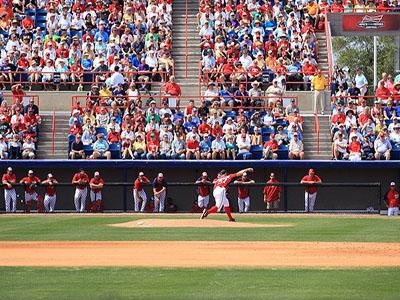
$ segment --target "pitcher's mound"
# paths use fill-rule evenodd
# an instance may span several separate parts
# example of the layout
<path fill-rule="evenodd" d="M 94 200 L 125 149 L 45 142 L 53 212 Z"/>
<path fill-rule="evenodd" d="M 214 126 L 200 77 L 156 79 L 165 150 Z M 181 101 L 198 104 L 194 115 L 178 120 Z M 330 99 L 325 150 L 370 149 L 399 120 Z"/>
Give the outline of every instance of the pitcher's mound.
<path fill-rule="evenodd" d="M 123 228 L 155 228 L 178 227 L 191 227 L 214 228 L 218 227 L 239 228 L 256 228 L 261 227 L 265 228 L 280 227 L 289 227 L 293 225 L 287 224 L 262 224 L 239 222 L 230 222 L 221 220 L 205 219 L 202 220 L 198 219 L 140 219 L 138 220 L 132 221 L 116 224 L 111 224 L 111 226 Z"/>

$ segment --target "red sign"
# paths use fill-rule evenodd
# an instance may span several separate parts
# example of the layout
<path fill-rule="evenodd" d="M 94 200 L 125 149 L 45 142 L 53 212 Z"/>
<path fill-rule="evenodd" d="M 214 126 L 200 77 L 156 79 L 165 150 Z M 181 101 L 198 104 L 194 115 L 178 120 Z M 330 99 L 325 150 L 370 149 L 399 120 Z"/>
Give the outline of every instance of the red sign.
<path fill-rule="evenodd" d="M 342 23 L 343 31 L 375 31 L 373 30 L 382 31 L 393 31 L 400 30 L 400 14 L 373 13 L 362 13 L 358 14 L 343 14 L 342 19 Z"/>

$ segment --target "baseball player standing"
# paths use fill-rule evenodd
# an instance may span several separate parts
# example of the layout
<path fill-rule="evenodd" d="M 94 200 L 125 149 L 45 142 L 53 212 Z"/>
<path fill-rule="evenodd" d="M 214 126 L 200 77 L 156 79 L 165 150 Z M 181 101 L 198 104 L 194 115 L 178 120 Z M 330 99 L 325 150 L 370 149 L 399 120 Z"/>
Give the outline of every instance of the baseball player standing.
<path fill-rule="evenodd" d="M 144 212 L 147 202 L 147 196 L 144 189 L 144 184 L 149 183 L 150 183 L 150 180 L 145 176 L 143 172 L 140 172 L 137 179 L 135 180 L 134 185 L 133 192 L 134 204 L 134 208 L 135 212 Z"/>
<path fill-rule="evenodd" d="M 203 219 L 210 214 L 215 213 L 219 210 L 218 209 L 223 207 L 228 217 L 230 222 L 235 222 L 235 220 L 232 216 L 229 204 L 229 201 L 226 196 L 227 189 L 230 183 L 233 179 L 241 176 L 245 173 L 249 173 L 253 172 L 253 168 L 248 168 L 232 174 L 228 174 L 226 170 L 221 170 L 218 174 L 217 178 L 213 180 L 214 185 L 213 194 L 216 204 L 216 205 L 212 207 L 208 210 L 204 209 L 201 215 L 200 219 Z"/>
<path fill-rule="evenodd" d="M 72 183 L 76 188 L 74 196 L 74 202 L 76 210 L 76 212 L 84 212 L 85 208 L 86 201 L 87 195 L 87 186 L 89 182 L 89 180 L 88 176 L 83 169 L 79 169 L 81 170 L 73 176 Z"/>
<path fill-rule="evenodd" d="M 264 188 L 263 192 L 264 196 L 264 202 L 266 205 L 267 212 L 271 212 L 274 211 L 276 212 L 279 206 L 280 198 L 280 194 L 281 190 L 280 186 L 268 185 L 267 184 Z M 269 184 L 275 183 L 279 183 L 279 181 L 275 178 L 275 174 L 271 172 L 270 177 L 270 179 L 266 182 Z"/>
<path fill-rule="evenodd" d="M 157 177 L 154 179 L 152 184 L 153 188 L 154 204 L 154 208 L 153 212 L 164 212 L 166 195 L 167 189 L 167 183 L 162 173 L 159 173 Z"/>
<path fill-rule="evenodd" d="M 301 181 L 302 184 L 306 184 L 307 185 L 305 189 L 305 212 L 313 212 L 316 200 L 317 192 L 317 187 L 314 185 L 322 182 L 322 181 L 315 173 L 314 169 L 309 169 L 308 175 L 304 176 Z"/>
<path fill-rule="evenodd" d="M 32 207 L 32 201 L 38 201 L 38 194 L 36 193 L 36 189 L 37 185 L 41 182 L 39 178 L 35 176 L 33 170 L 29 170 L 28 172 L 28 176 L 21 179 L 20 183 L 24 184 L 25 190 L 25 212 L 29 214 Z"/>
<path fill-rule="evenodd" d="M 249 194 L 250 192 L 250 188 L 246 185 L 250 184 L 255 183 L 254 180 L 250 180 L 248 177 L 247 172 L 243 172 L 242 177 L 233 182 L 236 184 L 240 184 L 238 187 L 238 201 L 239 213 L 241 213 L 248 212 L 250 207 L 250 198 Z"/>
<path fill-rule="evenodd" d="M 198 185 L 198 199 L 197 204 L 199 208 L 203 209 L 207 209 L 209 203 L 210 191 L 211 181 L 208 177 L 208 176 L 207 172 L 203 172 L 201 177 L 200 177 L 196 180 L 195 184 Z"/>
<path fill-rule="evenodd" d="M 45 186 L 44 207 L 46 212 L 50 212 L 50 213 L 54 212 L 55 207 L 56 203 L 56 186 L 58 182 L 50 172 L 47 176 L 47 179 L 42 182 L 43 183 L 41 184 Z"/>
<path fill-rule="evenodd" d="M 16 176 L 13 172 L 13 170 L 11 167 L 7 167 L 7 171 L 2 177 L 2 183 L 4 186 L 4 195 L 5 201 L 6 213 L 12 212 L 16 213 L 16 208 L 17 200 L 16 191 L 13 185 L 16 183 Z"/>
<path fill-rule="evenodd" d="M 393 182 L 391 182 L 389 191 L 385 194 L 384 198 L 386 205 L 388 209 L 388 216 L 398 216 L 399 214 L 399 193 L 396 189 L 396 184 Z"/>
<path fill-rule="evenodd" d="M 104 186 L 104 181 L 100 176 L 100 172 L 96 171 L 93 178 L 91 179 L 89 183 L 90 187 L 90 198 L 91 202 L 88 209 L 89 212 L 101 212 L 102 210 L 102 194 L 101 192 Z"/>

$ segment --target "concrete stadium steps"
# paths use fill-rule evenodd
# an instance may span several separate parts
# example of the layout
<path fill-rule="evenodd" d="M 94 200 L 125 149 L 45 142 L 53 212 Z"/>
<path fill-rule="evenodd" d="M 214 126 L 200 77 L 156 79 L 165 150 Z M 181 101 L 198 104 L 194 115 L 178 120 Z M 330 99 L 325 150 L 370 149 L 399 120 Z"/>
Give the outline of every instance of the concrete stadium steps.
<path fill-rule="evenodd" d="M 188 4 L 187 37 L 186 34 L 186 0 L 177 0 L 173 2 L 173 34 L 172 51 L 175 63 L 174 73 L 177 81 L 181 86 L 183 96 L 187 95 L 192 96 L 198 94 L 198 88 L 199 72 L 198 63 L 201 57 L 199 48 L 200 40 L 197 27 L 197 14 L 199 9 L 199 5 L 198 1 L 189 1 Z M 186 76 L 186 51 L 188 51 L 188 55 L 187 78 Z M 181 103 L 182 107 L 187 104 L 187 100 L 183 99 Z"/>
<path fill-rule="evenodd" d="M 327 44 L 325 33 L 326 32 L 316 32 L 316 35 L 318 43 L 318 60 L 317 58 L 318 63 L 318 67 L 323 71 L 328 71 L 329 69 L 328 59 Z"/>
<path fill-rule="evenodd" d="M 41 112 L 42 119 L 42 123 L 40 129 L 38 144 L 37 157 L 39 159 L 67 159 L 68 143 L 68 130 L 69 128 L 68 123 L 70 112 L 56 112 L 55 127 L 55 141 L 54 139 L 55 151 L 53 156 L 52 151 L 52 119 L 53 112 Z"/>
<path fill-rule="evenodd" d="M 331 142 L 330 133 L 329 116 L 319 116 L 318 118 L 320 131 L 319 135 L 320 141 L 320 149 L 319 154 L 317 150 L 318 140 L 318 135 L 314 131 L 314 115 L 307 115 L 303 117 L 303 139 L 305 155 L 305 159 L 318 160 L 327 160 L 331 159 Z"/>

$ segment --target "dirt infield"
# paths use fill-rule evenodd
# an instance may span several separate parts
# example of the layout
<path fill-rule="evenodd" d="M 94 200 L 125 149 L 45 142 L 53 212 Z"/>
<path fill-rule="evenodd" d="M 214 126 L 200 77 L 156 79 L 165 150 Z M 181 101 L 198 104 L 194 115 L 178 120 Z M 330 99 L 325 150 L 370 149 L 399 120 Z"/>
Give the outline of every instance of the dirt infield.
<path fill-rule="evenodd" d="M 135 241 L 133 242 L 0 242 L 0 266 L 64 266 L 84 267 L 95 266 L 191 267 L 335 267 L 333 268 L 400 266 L 400 243 L 380 243 L 306 242 L 229 242 L 153 241 Z"/>
<path fill-rule="evenodd" d="M 289 227 L 293 225 L 289 224 L 261 224 L 257 223 L 237 222 L 231 222 L 219 220 L 207 219 L 199 220 L 201 219 L 141 219 L 117 224 L 112 224 L 109 226 L 124 228 L 164 228 L 171 227 L 212 228 L 249 228 L 262 227 L 266 228 L 283 227 Z"/>

